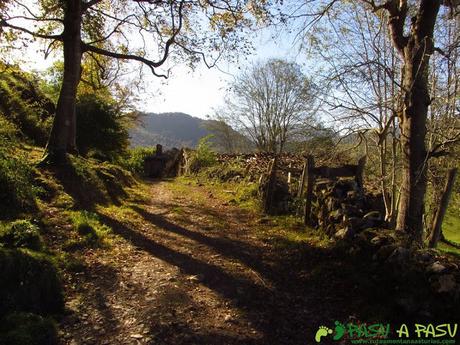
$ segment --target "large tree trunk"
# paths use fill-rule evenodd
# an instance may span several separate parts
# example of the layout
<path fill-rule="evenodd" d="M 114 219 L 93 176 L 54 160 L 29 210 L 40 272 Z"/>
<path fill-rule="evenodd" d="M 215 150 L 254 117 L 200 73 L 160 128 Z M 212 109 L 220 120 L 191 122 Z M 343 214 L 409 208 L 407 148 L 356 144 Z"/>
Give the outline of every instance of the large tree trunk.
<path fill-rule="evenodd" d="M 56 112 L 46 151 L 48 160 L 53 163 L 60 163 L 66 161 L 66 154 L 77 152 L 76 141 L 76 99 L 77 89 L 81 75 L 81 60 L 82 56 L 81 41 L 81 0 L 71 0 L 65 2 L 64 28 L 63 39 L 64 49 L 64 69 L 63 80 L 57 105 Z"/>
<path fill-rule="evenodd" d="M 401 141 L 403 156 L 402 188 L 397 219 L 396 229 L 409 233 L 415 242 L 421 244 L 423 240 L 423 224 L 424 200 L 426 189 L 427 150 L 425 146 L 426 128 L 426 123 L 430 98 L 428 88 L 428 76 L 429 60 L 433 50 L 433 31 L 440 5 L 440 1 L 422 0 L 417 15 L 413 20 L 410 34 L 403 50 L 404 67 L 403 72 L 403 93 L 404 105 L 400 117 Z"/>

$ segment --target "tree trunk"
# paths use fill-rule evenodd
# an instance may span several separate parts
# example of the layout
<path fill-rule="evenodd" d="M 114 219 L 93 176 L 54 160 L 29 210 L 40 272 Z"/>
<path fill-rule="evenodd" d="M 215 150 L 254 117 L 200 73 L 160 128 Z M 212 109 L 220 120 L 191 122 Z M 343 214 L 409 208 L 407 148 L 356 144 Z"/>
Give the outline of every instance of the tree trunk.
<path fill-rule="evenodd" d="M 81 60 L 82 56 L 81 41 L 81 0 L 66 1 L 64 8 L 64 30 L 63 34 L 64 56 L 64 67 L 63 80 L 56 109 L 56 113 L 46 150 L 47 160 L 52 163 L 61 163 L 66 161 L 66 155 L 68 152 L 73 153 L 77 152 L 76 141 L 76 99 L 77 89 L 81 75 Z"/>
<path fill-rule="evenodd" d="M 428 157 L 425 145 L 426 129 L 426 123 L 430 98 L 428 90 L 428 76 L 429 60 L 433 50 L 433 31 L 440 5 L 439 1 L 422 0 L 417 15 L 413 20 L 410 35 L 403 51 L 404 66 L 403 73 L 403 90 L 404 105 L 400 117 L 401 141 L 403 157 L 402 188 L 397 219 L 396 229 L 409 233 L 414 242 L 422 245 L 423 237 L 423 224 L 424 202 L 427 180 L 426 174 Z"/>

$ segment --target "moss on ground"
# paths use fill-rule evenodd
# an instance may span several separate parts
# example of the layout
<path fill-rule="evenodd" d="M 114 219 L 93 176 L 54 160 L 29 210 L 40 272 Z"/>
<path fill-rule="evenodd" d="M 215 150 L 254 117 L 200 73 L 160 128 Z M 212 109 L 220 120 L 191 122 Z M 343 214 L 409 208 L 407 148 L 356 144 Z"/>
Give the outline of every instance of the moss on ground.
<path fill-rule="evenodd" d="M 45 254 L 23 249 L 10 249 L 0 248 L 0 272 L 2 272 L 2 283 L 0 286 L 0 316 L 4 315 L 9 312 L 17 311 L 30 312 L 45 315 L 57 314 L 63 312 L 63 294 L 59 274 L 55 265 L 49 257 Z"/>

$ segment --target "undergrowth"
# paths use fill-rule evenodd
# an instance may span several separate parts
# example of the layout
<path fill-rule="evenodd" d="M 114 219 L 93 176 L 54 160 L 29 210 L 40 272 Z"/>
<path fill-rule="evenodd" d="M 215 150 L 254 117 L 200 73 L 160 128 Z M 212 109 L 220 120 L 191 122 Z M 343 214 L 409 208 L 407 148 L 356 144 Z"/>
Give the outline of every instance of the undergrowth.
<path fill-rule="evenodd" d="M 135 148 L 129 149 L 122 155 L 116 160 L 117 164 L 118 164 L 125 169 L 141 177 L 144 173 L 144 161 L 146 157 L 155 155 L 156 149 L 151 147 L 137 147 Z"/>
<path fill-rule="evenodd" d="M 0 225 L 0 242 L 4 247 L 11 248 L 26 248 L 31 249 L 36 251 L 40 251 L 44 248 L 44 243 L 39 230 L 38 226 L 35 225 L 26 220 L 18 220 L 4 225 Z"/>
<path fill-rule="evenodd" d="M 7 219 L 21 212 L 35 210 L 35 198 L 39 190 L 33 183 L 33 168 L 25 156 L 24 153 L 18 150 L 18 146 L 17 131 L 14 125 L 3 117 L 0 112 L 0 201 L 3 211 L 0 215 L 0 218 Z"/>
<path fill-rule="evenodd" d="M 54 103 L 39 89 L 38 82 L 31 75 L 16 68 L 11 66 L 7 66 L 0 62 L 0 110 L 7 119 L 16 124 L 22 136 L 33 143 L 41 146 L 45 145 L 50 128 L 54 111 Z"/>
<path fill-rule="evenodd" d="M 189 164 L 189 171 L 193 173 L 197 173 L 203 169 L 211 167 L 217 164 L 217 157 L 216 153 L 212 150 L 210 140 L 213 136 L 211 134 L 200 139 L 196 149 L 192 154 Z"/>

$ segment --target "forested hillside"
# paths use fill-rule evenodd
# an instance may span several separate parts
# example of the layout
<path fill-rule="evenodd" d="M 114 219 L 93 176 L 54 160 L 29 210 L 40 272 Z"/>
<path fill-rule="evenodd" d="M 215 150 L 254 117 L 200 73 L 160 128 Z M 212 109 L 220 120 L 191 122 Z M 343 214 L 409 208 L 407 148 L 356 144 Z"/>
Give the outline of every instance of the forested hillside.
<path fill-rule="evenodd" d="M 194 148 L 198 145 L 200 139 L 204 137 L 209 136 L 215 150 L 221 152 L 228 152 L 230 142 L 233 141 L 235 145 L 235 150 L 246 151 L 251 149 L 251 143 L 242 135 L 237 132 L 229 126 L 216 120 L 205 120 L 181 113 L 150 113 L 142 114 L 141 112 L 129 131 L 130 141 L 131 146 L 136 147 L 144 147 L 153 146 L 160 144 L 170 148 L 176 147 L 177 148 L 187 147 Z M 239 146 L 236 145 L 240 142 Z"/>
<path fill-rule="evenodd" d="M 162 113 L 160 114 L 150 113 L 139 115 L 138 123 L 130 131 L 130 142 L 132 146 L 154 146 L 158 143 L 170 148 L 175 147 L 179 148 L 184 147 L 196 147 L 200 138 L 212 134 L 206 128 L 204 120 L 181 113 Z"/>

